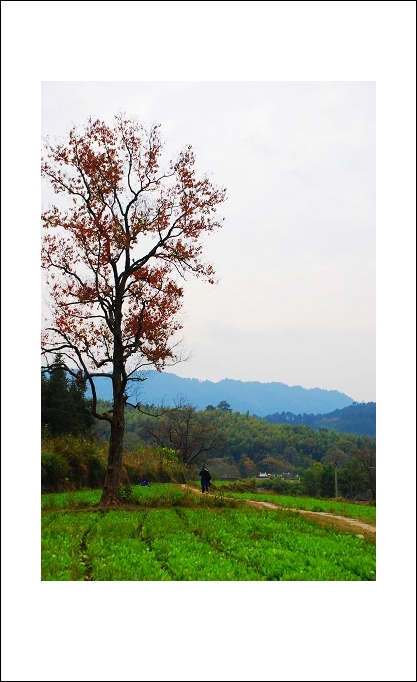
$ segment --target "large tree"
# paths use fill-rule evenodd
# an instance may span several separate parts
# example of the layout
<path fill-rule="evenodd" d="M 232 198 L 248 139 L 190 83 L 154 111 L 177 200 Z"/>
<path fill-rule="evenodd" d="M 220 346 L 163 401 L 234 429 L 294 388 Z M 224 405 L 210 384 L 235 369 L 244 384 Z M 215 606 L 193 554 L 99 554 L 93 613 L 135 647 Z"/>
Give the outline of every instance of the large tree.
<path fill-rule="evenodd" d="M 207 177 L 197 178 L 195 171 L 195 159 L 191 146 L 186 147 L 177 157 L 164 163 L 159 125 L 146 129 L 137 121 L 119 114 L 111 125 L 90 118 L 81 129 L 72 128 L 64 142 L 45 140 L 41 174 L 63 198 L 41 214 L 45 231 L 42 248 L 42 266 L 47 272 L 47 284 L 50 295 L 50 307 L 42 337 L 42 352 L 47 364 L 58 351 L 69 370 L 80 382 L 88 382 L 92 392 L 92 412 L 96 418 L 110 423 L 108 466 L 101 499 L 102 506 L 121 505 L 120 482 L 123 455 L 124 415 L 125 405 L 129 404 L 131 379 L 144 380 L 143 369 L 151 366 L 159 370 L 182 359 L 174 338 L 181 326 L 178 314 L 182 306 L 183 289 L 180 281 L 189 273 L 213 284 L 215 271 L 203 258 L 203 238 L 222 225 L 215 212 L 225 199 L 225 189 L 215 187 Z M 113 399 L 111 411 L 98 412 L 94 379 L 104 375 L 112 382 Z"/>
<path fill-rule="evenodd" d="M 142 429 L 146 438 L 161 446 L 170 448 L 176 451 L 180 461 L 190 470 L 194 465 L 204 463 L 207 459 L 209 453 L 219 449 L 224 442 L 225 438 L 217 422 L 216 415 L 211 411 L 197 411 L 195 406 L 179 402 L 175 407 L 166 411 L 163 415 L 147 421 Z"/>

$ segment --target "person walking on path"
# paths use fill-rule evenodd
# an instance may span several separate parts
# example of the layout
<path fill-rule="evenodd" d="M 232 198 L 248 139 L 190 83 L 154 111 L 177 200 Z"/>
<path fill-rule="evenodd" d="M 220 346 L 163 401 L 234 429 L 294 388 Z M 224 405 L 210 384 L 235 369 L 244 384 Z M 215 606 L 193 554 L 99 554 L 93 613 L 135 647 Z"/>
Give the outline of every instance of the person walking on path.
<path fill-rule="evenodd" d="M 208 494 L 210 482 L 212 477 L 206 465 L 204 465 L 199 473 L 201 480 L 202 493 L 207 492 Z"/>

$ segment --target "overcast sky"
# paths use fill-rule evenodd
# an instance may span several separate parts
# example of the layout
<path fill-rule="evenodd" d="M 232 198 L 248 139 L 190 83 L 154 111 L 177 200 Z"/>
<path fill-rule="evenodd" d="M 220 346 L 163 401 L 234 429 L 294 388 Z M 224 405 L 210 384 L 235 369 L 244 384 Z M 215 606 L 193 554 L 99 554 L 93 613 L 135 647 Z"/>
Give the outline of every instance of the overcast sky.
<path fill-rule="evenodd" d="M 106 81 L 74 82 L 43 81 L 42 86 L 42 134 L 54 137 L 66 134 L 72 125 L 82 125 L 90 115 L 110 122 L 120 110 L 148 125 L 158 122 L 170 154 L 192 143 L 199 173 L 208 173 L 215 183 L 227 187 L 228 201 L 219 209 L 225 217 L 224 227 L 206 240 L 206 256 L 215 266 L 221 282 L 214 287 L 193 281 L 187 282 L 184 303 L 184 346 L 192 358 L 170 370 L 181 376 L 217 381 L 224 378 L 288 384 L 339 390 L 357 401 L 375 401 L 375 82 L 195 81 Z M 44 202 L 52 197 L 44 191 Z"/>

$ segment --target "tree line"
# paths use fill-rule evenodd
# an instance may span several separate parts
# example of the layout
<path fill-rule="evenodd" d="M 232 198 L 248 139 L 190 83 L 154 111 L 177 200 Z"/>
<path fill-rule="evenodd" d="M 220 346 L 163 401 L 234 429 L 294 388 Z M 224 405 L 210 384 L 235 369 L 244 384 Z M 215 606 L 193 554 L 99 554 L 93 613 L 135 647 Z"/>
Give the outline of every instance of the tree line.
<path fill-rule="evenodd" d="M 159 476 L 164 479 L 162 462 L 173 464 L 174 459 L 178 462 L 181 479 L 195 476 L 197 468 L 204 462 L 208 463 L 216 478 L 255 478 L 260 471 L 273 477 L 275 488 L 285 489 L 285 483 L 278 480 L 283 474 L 301 482 L 303 491 L 308 495 L 335 496 L 334 471 L 337 466 L 340 493 L 350 498 L 369 490 L 375 500 L 376 457 L 376 440 L 368 436 L 341 433 L 323 428 L 318 431 L 307 425 L 273 424 L 246 413 L 235 412 L 226 400 L 215 406 L 209 404 L 205 410 L 198 410 L 183 398 L 170 408 L 142 405 L 140 409 L 127 406 L 125 410 L 125 434 L 123 446 L 127 460 L 141 462 L 141 470 L 146 470 L 146 460 L 159 461 Z M 42 374 L 42 427 L 45 436 L 53 437 L 69 435 L 83 437 L 102 445 L 108 443 L 110 436 L 109 427 L 92 419 L 89 400 L 85 397 L 86 386 L 68 377 L 58 355 L 52 368 Z M 99 400 L 99 408 L 104 411 L 111 409 L 111 404 Z M 157 474 L 147 471 L 151 478 Z"/>

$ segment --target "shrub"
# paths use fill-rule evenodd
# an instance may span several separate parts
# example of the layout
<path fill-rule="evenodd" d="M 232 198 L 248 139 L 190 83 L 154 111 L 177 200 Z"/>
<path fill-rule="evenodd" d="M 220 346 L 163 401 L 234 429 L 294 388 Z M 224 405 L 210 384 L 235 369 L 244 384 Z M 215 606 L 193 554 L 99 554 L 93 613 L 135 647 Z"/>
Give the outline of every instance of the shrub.
<path fill-rule="evenodd" d="M 285 494 L 289 495 L 294 496 L 301 494 L 301 489 L 299 483 L 292 481 L 286 480 L 279 477 L 274 477 L 276 478 L 258 481 L 257 485 L 257 489 L 264 491 L 270 491 L 276 494 Z"/>
<path fill-rule="evenodd" d="M 88 476 L 87 482 L 89 487 L 94 488 L 101 487 L 104 482 L 106 471 L 106 466 L 103 460 L 99 455 L 95 453 L 91 453 L 87 458 Z"/>
<path fill-rule="evenodd" d="M 126 451 L 124 455 L 125 470 L 130 484 L 139 483 L 145 479 L 152 482 L 179 483 L 185 483 L 186 479 L 186 473 L 185 466 L 178 460 L 178 456 L 176 452 L 167 448 L 157 446 L 143 445 L 142 446 Z"/>
<path fill-rule="evenodd" d="M 105 463 L 105 457 L 102 447 L 93 442 L 83 438 L 77 438 L 73 436 L 67 436 L 47 440 L 41 453 L 42 481 L 42 491 L 47 492 L 57 492 L 67 489 L 73 489 L 87 487 L 93 488 L 103 486 L 106 468 Z"/>
<path fill-rule="evenodd" d="M 67 462 L 61 456 L 54 452 L 47 451 L 41 453 L 41 486 L 43 491 L 59 491 L 63 489 L 65 484 L 65 478 L 68 478 L 70 474 L 70 468 Z"/>
<path fill-rule="evenodd" d="M 108 444 L 99 444 L 85 438 L 78 438 L 70 435 L 43 440 L 42 457 L 42 492 L 57 492 L 70 489 L 91 488 L 97 488 L 102 487 L 105 477 Z M 178 461 L 177 452 L 164 448 L 145 445 L 135 450 L 127 451 L 124 456 L 124 466 L 122 470 L 122 484 L 126 486 L 138 484 L 145 478 L 151 482 L 186 483 L 186 473 L 184 465 Z"/>
<path fill-rule="evenodd" d="M 124 502 L 130 502 L 132 499 L 134 494 L 134 490 L 132 486 L 130 484 L 126 484 L 121 487 L 120 493 L 121 497 Z"/>
<path fill-rule="evenodd" d="M 239 480 L 224 484 L 222 484 L 220 489 L 223 491 L 240 492 L 256 492 L 257 483 L 256 485 L 256 479 L 245 479 L 243 480 Z M 212 489 L 216 489 L 215 483 Z"/>

